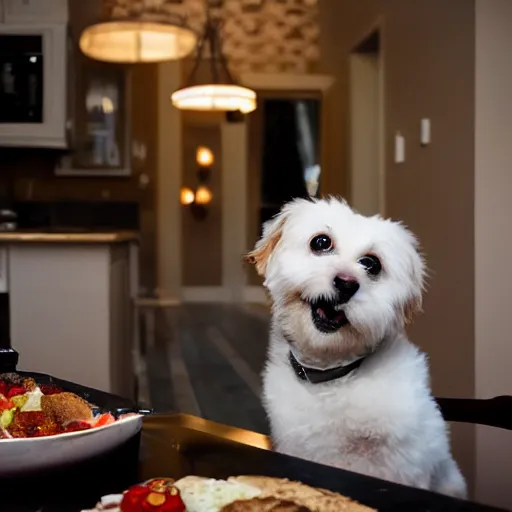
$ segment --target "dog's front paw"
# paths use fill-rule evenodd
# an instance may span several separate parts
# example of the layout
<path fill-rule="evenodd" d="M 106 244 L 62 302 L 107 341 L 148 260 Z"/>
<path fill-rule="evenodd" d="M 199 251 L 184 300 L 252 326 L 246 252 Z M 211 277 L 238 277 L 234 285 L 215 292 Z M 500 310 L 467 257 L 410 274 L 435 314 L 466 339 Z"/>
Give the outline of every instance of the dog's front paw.
<path fill-rule="evenodd" d="M 466 482 L 456 463 L 452 458 L 439 465 L 432 479 L 432 490 L 445 495 L 460 499 L 466 499 L 468 495 Z"/>

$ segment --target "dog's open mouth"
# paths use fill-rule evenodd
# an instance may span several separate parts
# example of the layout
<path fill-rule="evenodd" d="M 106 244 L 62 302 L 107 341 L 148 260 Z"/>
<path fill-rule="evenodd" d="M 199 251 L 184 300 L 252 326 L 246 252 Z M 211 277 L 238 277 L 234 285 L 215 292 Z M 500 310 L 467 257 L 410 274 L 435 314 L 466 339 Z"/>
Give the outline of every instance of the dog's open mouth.
<path fill-rule="evenodd" d="M 318 330 L 324 333 L 333 333 L 349 323 L 345 312 L 341 309 L 341 305 L 338 301 L 334 300 L 319 299 L 310 302 L 313 323 Z"/>

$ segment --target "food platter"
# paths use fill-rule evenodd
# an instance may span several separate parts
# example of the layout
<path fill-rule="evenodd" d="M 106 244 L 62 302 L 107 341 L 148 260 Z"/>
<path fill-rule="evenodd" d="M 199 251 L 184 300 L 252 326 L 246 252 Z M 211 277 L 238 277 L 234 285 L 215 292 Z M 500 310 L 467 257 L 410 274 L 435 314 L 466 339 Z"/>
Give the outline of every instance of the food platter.
<path fill-rule="evenodd" d="M 3 394 L 0 398 L 4 400 L 4 424 L 0 426 L 2 433 L 0 441 L 0 477 L 9 477 L 25 473 L 33 473 L 39 470 L 71 465 L 102 454 L 116 448 L 134 436 L 141 430 L 143 415 L 151 412 L 138 408 L 128 400 L 82 386 L 57 379 L 47 375 L 22 372 L 11 373 L 26 382 L 35 382 L 37 387 L 23 394 L 23 390 L 9 390 L 19 395 L 6 398 Z M 12 427 L 17 418 L 38 415 L 38 421 L 42 416 L 41 397 L 47 399 L 47 403 L 51 403 L 51 398 L 58 398 L 70 395 L 77 402 L 87 403 L 90 416 L 87 420 L 88 424 L 79 425 L 81 417 L 76 417 L 77 421 L 55 428 L 49 436 L 46 431 L 36 432 L 32 424 L 26 434 Z M 12 409 L 15 418 L 6 418 L 5 400 L 10 400 L 11 407 L 15 402 L 17 407 Z M 40 391 L 46 387 L 54 387 L 55 395 L 46 395 Z M 35 398 L 39 398 L 38 406 L 23 410 Z M 5 380 L 0 379 L 2 385 Z"/>
<path fill-rule="evenodd" d="M 306 485 L 298 481 L 260 476 L 242 476 L 230 477 L 226 480 L 207 478 L 189 475 L 177 481 L 171 478 L 154 478 L 148 481 L 134 485 L 120 494 L 113 494 L 102 497 L 93 509 L 82 510 L 81 512 L 142 512 L 150 510 L 156 512 L 369 512 L 377 512 L 372 508 L 368 507 L 338 493 Z"/>

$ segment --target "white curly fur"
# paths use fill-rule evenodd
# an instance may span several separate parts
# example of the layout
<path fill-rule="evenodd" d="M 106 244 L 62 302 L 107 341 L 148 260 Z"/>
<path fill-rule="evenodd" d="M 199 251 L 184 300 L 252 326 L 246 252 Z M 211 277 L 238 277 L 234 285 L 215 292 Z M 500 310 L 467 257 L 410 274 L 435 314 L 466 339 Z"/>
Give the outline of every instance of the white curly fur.
<path fill-rule="evenodd" d="M 299 200 L 287 204 L 276 217 L 265 225 L 263 235 L 249 257 L 263 276 L 273 301 L 269 352 L 264 374 L 264 404 L 270 420 L 273 445 L 277 451 L 310 460 L 457 497 L 466 497 L 465 481 L 451 455 L 447 427 L 431 395 L 426 357 L 406 337 L 405 324 L 414 312 L 420 310 L 425 274 L 425 267 L 415 236 L 402 225 L 379 217 L 365 217 L 355 212 L 341 199 Z M 313 324 L 309 301 L 322 297 L 335 297 L 333 278 L 340 274 L 352 276 L 361 287 L 343 309 L 350 324 L 329 335 L 321 332 Z M 342 365 L 364 354 L 370 354 L 359 368 L 345 377 L 324 383 L 313 384 L 298 379 L 290 365 L 288 357 L 290 349 L 303 365 L 320 369 Z M 309 241 L 319 233 L 328 234 L 336 246 L 329 254 L 316 255 L 310 250 Z M 384 269 L 376 279 L 370 277 L 357 260 L 367 254 L 377 255 Z"/>

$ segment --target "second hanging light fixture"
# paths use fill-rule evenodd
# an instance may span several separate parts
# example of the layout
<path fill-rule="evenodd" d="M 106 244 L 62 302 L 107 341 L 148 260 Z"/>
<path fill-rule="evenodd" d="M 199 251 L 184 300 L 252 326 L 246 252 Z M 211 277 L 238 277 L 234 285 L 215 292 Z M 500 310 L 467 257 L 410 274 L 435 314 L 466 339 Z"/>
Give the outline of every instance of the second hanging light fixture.
<path fill-rule="evenodd" d="M 221 21 L 212 17 L 208 1 L 206 0 L 206 20 L 204 32 L 199 42 L 195 61 L 187 81 L 184 86 L 171 95 L 172 104 L 177 108 L 183 110 L 210 111 L 237 111 L 246 114 L 256 109 L 257 104 L 255 91 L 238 84 L 230 73 L 229 68 L 222 50 L 219 32 Z M 202 76 L 207 70 L 206 81 Z"/>

